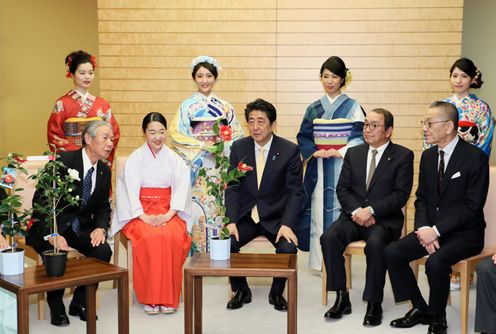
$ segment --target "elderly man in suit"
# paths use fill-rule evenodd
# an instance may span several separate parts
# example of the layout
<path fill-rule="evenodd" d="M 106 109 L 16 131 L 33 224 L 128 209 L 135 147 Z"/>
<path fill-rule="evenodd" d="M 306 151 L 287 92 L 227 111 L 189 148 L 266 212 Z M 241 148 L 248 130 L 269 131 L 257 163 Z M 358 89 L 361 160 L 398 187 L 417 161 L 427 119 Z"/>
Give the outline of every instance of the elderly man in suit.
<path fill-rule="evenodd" d="M 390 326 L 398 328 L 408 328 L 420 323 L 429 325 L 428 334 L 447 334 L 446 307 L 449 293 L 451 266 L 461 260 L 479 254 L 483 247 L 485 223 L 483 209 L 487 195 L 489 179 L 488 157 L 479 149 L 457 137 L 458 115 L 456 108 L 450 103 L 436 101 L 429 108 L 423 122 L 423 128 L 427 143 L 435 145 L 423 152 L 420 163 L 418 188 L 416 193 L 414 231 L 405 237 L 387 246 L 385 254 L 387 265 L 396 301 L 410 300 L 414 307 L 403 317 L 392 321 Z M 425 267 L 430 289 L 428 305 L 422 296 L 409 262 L 429 254 Z"/>
<path fill-rule="evenodd" d="M 113 133 L 111 125 L 104 121 L 93 121 L 87 125 L 82 134 L 83 146 L 80 150 L 60 153 L 60 159 L 66 167 L 78 170 L 81 181 L 75 181 L 75 191 L 83 200 L 79 206 L 67 206 L 59 216 L 57 220 L 59 236 L 57 236 L 59 248 L 66 251 L 70 245 L 86 256 L 109 262 L 112 254 L 110 247 L 106 241 L 106 234 L 109 224 L 111 208 L 109 201 L 111 182 L 110 169 L 100 160 L 108 157 L 113 147 Z M 46 226 L 44 217 L 34 216 L 37 220 L 30 229 L 27 240 L 29 244 L 33 246 L 38 253 L 51 249 L 55 239 L 50 236 L 46 242 L 43 237 L 50 234 L 50 228 Z M 51 313 L 51 324 L 58 326 L 66 326 L 70 324 L 62 299 L 64 290 L 55 290 L 47 293 L 47 300 Z M 81 320 L 86 321 L 86 301 L 85 286 L 80 286 L 75 289 L 73 298 L 69 307 L 69 315 L 79 316 Z M 33 203 L 41 203 L 40 193 L 36 192 L 33 199 Z"/>
<path fill-rule="evenodd" d="M 393 131 L 394 116 L 386 109 L 374 109 L 369 112 L 365 119 L 363 134 L 366 143 L 348 149 L 344 159 L 343 166 L 337 186 L 337 195 L 342 207 L 342 213 L 338 219 L 321 237 L 321 246 L 327 273 L 327 291 L 336 291 L 336 302 L 325 314 L 325 318 L 341 318 L 343 314 L 351 314 L 351 305 L 346 287 L 345 267 L 343 253 L 348 244 L 357 240 L 363 240 L 367 242 L 365 250 L 367 264 L 365 288 L 362 299 L 368 302 L 366 315 L 363 322 L 363 326 L 376 326 L 382 323 L 382 304 L 386 272 L 386 266 L 383 254 L 386 245 L 400 237 L 404 219 L 402 209 L 409 197 L 413 181 L 413 152 L 405 147 L 392 143 L 390 139 Z"/>
<path fill-rule="evenodd" d="M 235 141 L 232 146 L 230 156 L 230 168 L 237 168 L 239 161 L 255 167 L 253 171 L 249 171 L 239 183 L 230 187 L 226 191 L 226 215 L 230 218 L 230 222 L 227 226 L 231 235 L 231 252 L 238 253 L 241 247 L 259 235 L 264 235 L 276 247 L 276 253 L 297 253 L 297 238 L 294 233 L 297 223 L 302 200 L 302 163 L 298 146 L 291 142 L 273 134 L 276 120 L 276 108 L 268 102 L 261 99 L 257 99 L 246 106 L 245 115 L 248 125 L 250 136 Z M 251 293 L 245 277 L 231 277 L 231 286 L 235 296 L 227 303 L 227 309 L 237 309 L 242 307 L 244 303 L 251 303 Z M 274 278 L 269 295 L 269 303 L 273 305 L 276 310 L 287 310 L 287 303 L 282 295 L 286 279 L 282 278 Z"/>

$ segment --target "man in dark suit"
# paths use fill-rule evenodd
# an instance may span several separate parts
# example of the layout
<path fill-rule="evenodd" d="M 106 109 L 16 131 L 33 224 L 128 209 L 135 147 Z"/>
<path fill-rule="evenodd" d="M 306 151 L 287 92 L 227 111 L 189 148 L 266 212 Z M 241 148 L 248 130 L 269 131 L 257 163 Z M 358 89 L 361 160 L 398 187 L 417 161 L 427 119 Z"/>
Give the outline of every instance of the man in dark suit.
<path fill-rule="evenodd" d="M 450 288 L 450 275 L 452 265 L 463 259 L 478 254 L 483 249 L 485 223 L 483 209 L 487 194 L 489 181 L 488 157 L 479 149 L 457 137 L 458 115 L 456 108 L 450 103 L 436 101 L 429 108 L 423 123 L 426 142 L 434 146 L 424 151 L 420 160 L 418 189 L 416 193 L 414 231 L 405 237 L 387 247 L 384 252 L 396 302 L 410 300 L 413 307 L 404 317 L 391 321 L 391 327 L 408 328 L 420 323 L 429 325 L 428 334 L 443 334 L 447 332 L 446 314 L 445 310 Z M 430 289 L 428 305 L 422 296 L 409 262 L 429 254 L 425 267 Z"/>
<path fill-rule="evenodd" d="M 249 171 L 239 183 L 229 187 L 226 191 L 226 215 L 230 218 L 230 222 L 227 226 L 231 235 L 231 252 L 238 253 L 241 247 L 259 235 L 263 235 L 276 247 L 276 253 L 285 253 L 296 254 L 297 239 L 294 233 L 297 223 L 302 200 L 302 165 L 299 148 L 293 143 L 273 134 L 276 120 L 276 108 L 268 102 L 261 99 L 257 99 L 246 106 L 245 115 L 248 125 L 250 136 L 235 141 L 232 146 L 230 156 L 230 168 L 237 168 L 239 161 L 254 167 L 254 171 Z M 251 303 L 251 293 L 245 277 L 231 277 L 231 286 L 235 295 L 227 304 L 227 309 L 237 309 L 242 307 L 244 303 Z M 287 310 L 287 303 L 282 294 L 284 290 L 286 279 L 282 278 L 274 278 L 269 295 L 269 303 L 274 305 L 275 310 Z"/>
<path fill-rule="evenodd" d="M 404 219 L 402 209 L 409 197 L 413 181 L 413 152 L 405 147 L 390 142 L 394 124 L 394 116 L 386 109 L 374 109 L 367 114 L 364 125 L 363 134 L 366 143 L 349 149 L 346 154 L 337 187 L 337 195 L 342 207 L 342 213 L 338 219 L 321 237 L 321 246 L 327 273 L 327 291 L 336 291 L 336 302 L 325 314 L 326 318 L 341 318 L 343 314 L 351 314 L 351 305 L 346 287 L 345 267 L 343 253 L 348 244 L 354 241 L 363 240 L 367 242 L 365 249 L 367 264 L 365 289 L 362 298 L 368 302 L 367 310 L 363 323 L 364 327 L 381 325 L 383 292 L 385 282 L 386 266 L 383 254 L 385 247 L 392 241 L 400 237 Z"/>
<path fill-rule="evenodd" d="M 104 121 L 93 121 L 83 130 L 83 148 L 76 151 L 60 153 L 60 159 L 66 167 L 78 170 L 81 181 L 75 181 L 75 193 L 83 199 L 83 184 L 86 180 L 89 198 L 78 206 L 68 206 L 57 218 L 58 234 L 57 239 L 60 249 L 67 250 L 69 246 L 74 248 L 86 256 L 109 262 L 112 254 L 110 247 L 106 241 L 106 233 L 109 223 L 111 209 L 109 199 L 111 180 L 110 169 L 100 160 L 107 158 L 113 147 L 113 133 L 111 125 Z M 34 216 L 37 220 L 32 226 L 27 237 L 28 244 L 32 245 L 38 253 L 48 250 L 53 249 L 54 238 L 50 236 L 46 242 L 43 237 L 50 234 L 50 228 L 46 226 L 44 217 Z M 47 300 L 51 313 L 51 323 L 56 326 L 68 326 L 69 322 L 62 299 L 64 290 L 47 292 Z M 86 321 L 86 301 L 85 286 L 80 286 L 75 289 L 73 298 L 69 307 L 69 315 L 79 316 L 81 320 Z M 41 194 L 37 191 L 34 196 L 33 203 L 41 203 Z"/>

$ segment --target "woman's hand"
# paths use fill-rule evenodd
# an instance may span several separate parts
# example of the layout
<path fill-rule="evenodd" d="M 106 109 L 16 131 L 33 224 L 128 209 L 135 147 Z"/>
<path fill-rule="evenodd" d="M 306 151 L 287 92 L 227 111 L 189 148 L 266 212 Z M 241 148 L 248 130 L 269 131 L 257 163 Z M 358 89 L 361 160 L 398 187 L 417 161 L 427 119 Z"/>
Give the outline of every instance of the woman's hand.
<path fill-rule="evenodd" d="M 151 225 L 152 226 L 156 226 L 160 224 L 157 221 L 157 216 L 153 215 L 152 215 L 143 214 L 138 217 L 140 219 L 147 224 Z"/>
<path fill-rule="evenodd" d="M 163 214 L 157 215 L 157 221 L 159 224 L 160 225 L 165 225 L 169 222 L 172 217 L 177 214 L 177 211 L 175 210 L 170 210 L 165 214 Z"/>
<path fill-rule="evenodd" d="M 332 158 L 342 158 L 342 157 L 338 150 L 332 149 L 327 150 L 323 149 L 322 149 L 315 152 L 314 151 L 313 157 L 318 158 L 325 158 L 323 159 Z"/>

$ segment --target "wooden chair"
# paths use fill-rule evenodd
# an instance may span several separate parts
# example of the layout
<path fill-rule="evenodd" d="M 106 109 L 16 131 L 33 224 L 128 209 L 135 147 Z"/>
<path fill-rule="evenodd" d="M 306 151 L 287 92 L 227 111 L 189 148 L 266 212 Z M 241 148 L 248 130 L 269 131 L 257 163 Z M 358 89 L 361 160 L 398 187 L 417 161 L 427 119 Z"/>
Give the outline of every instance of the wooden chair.
<path fill-rule="evenodd" d="M 461 280 L 460 293 L 460 309 L 461 331 L 462 334 L 467 334 L 469 300 L 470 278 L 470 274 L 475 271 L 475 268 L 478 263 L 486 258 L 491 256 L 496 253 L 496 208 L 494 204 L 496 201 L 496 167 L 492 166 L 490 169 L 490 185 L 484 211 L 486 222 L 485 239 L 484 248 L 480 254 L 460 261 L 454 265 L 452 267 L 453 272 L 459 272 Z M 428 256 L 425 256 L 413 262 L 414 273 L 417 278 L 418 276 L 419 265 L 425 265 Z"/>
<path fill-rule="evenodd" d="M 22 209 L 30 209 L 32 206 L 32 201 L 35 191 L 36 181 L 28 178 L 34 174 L 47 163 L 48 159 L 47 157 L 37 157 L 32 160 L 28 157 L 28 160 L 21 165 L 27 170 L 28 174 L 18 173 L 15 182 L 15 187 L 24 189 L 19 194 L 22 199 Z M 43 261 L 41 257 L 31 246 L 27 245 L 24 238 L 20 238 L 18 241 L 19 246 L 25 250 L 25 257 L 26 257 L 34 261 L 38 265 L 42 265 Z M 37 297 L 38 311 L 38 320 L 45 320 L 45 312 L 44 293 L 39 293 Z M 75 249 L 71 248 L 68 254 L 68 258 L 81 258 L 85 256 Z M 98 305 L 98 292 L 97 294 L 97 309 Z M 71 290 L 72 293 L 73 288 Z"/>
<path fill-rule="evenodd" d="M 351 260 L 352 255 L 358 255 L 365 256 L 365 252 L 364 250 L 367 243 L 363 240 L 358 240 L 360 241 L 351 242 L 346 248 L 343 254 L 345 258 L 346 284 L 346 289 L 348 290 L 352 288 L 351 267 Z M 322 305 L 328 305 L 327 276 L 326 268 L 324 262 L 322 264 Z M 407 232 L 407 224 L 406 205 L 403 209 L 404 215 L 404 222 L 402 230 L 401 237 L 405 236 Z"/>

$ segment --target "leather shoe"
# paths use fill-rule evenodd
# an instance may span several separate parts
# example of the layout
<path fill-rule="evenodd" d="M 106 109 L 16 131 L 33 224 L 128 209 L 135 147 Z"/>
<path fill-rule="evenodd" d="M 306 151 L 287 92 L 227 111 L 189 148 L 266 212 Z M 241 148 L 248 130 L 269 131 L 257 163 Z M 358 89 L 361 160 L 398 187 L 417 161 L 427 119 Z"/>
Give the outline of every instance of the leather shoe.
<path fill-rule="evenodd" d="M 443 318 L 436 318 L 432 320 L 429 326 L 427 334 L 446 334 L 447 332 L 447 324 L 446 317 L 441 317 Z"/>
<path fill-rule="evenodd" d="M 337 297 L 335 302 L 333 306 L 325 313 L 324 317 L 327 318 L 339 319 L 340 318 L 345 314 L 349 314 L 352 312 L 351 303 L 349 299 L 349 295 L 348 292 L 341 290 L 342 291 L 337 291 Z"/>
<path fill-rule="evenodd" d="M 242 290 L 236 291 L 235 295 L 232 298 L 227 304 L 227 309 L 237 309 L 241 308 L 244 304 L 250 303 L 252 300 L 252 295 L 251 290 L 247 289 L 249 290 Z"/>
<path fill-rule="evenodd" d="M 287 301 L 285 299 L 282 295 L 278 294 L 269 294 L 269 303 L 270 305 L 274 305 L 274 309 L 281 311 L 286 311 L 288 307 Z"/>
<path fill-rule="evenodd" d="M 69 315 L 74 316 L 78 316 L 82 321 L 86 321 L 87 317 L 86 312 L 86 308 L 80 304 L 72 303 L 71 303 L 69 307 Z M 97 315 L 96 320 L 98 320 L 98 316 Z"/>
<path fill-rule="evenodd" d="M 374 303 L 368 302 L 367 307 L 366 315 L 365 315 L 363 323 L 364 326 L 377 326 L 381 324 L 382 323 L 382 319 L 383 311 L 381 305 L 381 303 Z"/>
<path fill-rule="evenodd" d="M 61 327 L 68 326 L 70 323 L 69 319 L 66 313 L 65 312 L 60 314 L 55 314 L 51 313 L 51 323 L 52 325 Z"/>
<path fill-rule="evenodd" d="M 397 328 L 410 328 L 416 325 L 422 323 L 420 324 L 426 325 L 430 323 L 430 316 L 424 313 L 417 308 L 414 308 L 408 311 L 404 317 L 396 319 L 390 322 L 390 326 Z"/>

